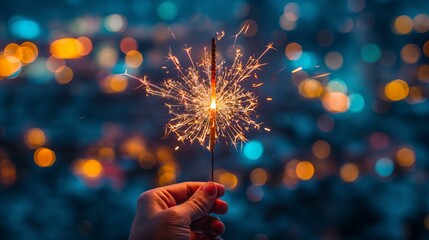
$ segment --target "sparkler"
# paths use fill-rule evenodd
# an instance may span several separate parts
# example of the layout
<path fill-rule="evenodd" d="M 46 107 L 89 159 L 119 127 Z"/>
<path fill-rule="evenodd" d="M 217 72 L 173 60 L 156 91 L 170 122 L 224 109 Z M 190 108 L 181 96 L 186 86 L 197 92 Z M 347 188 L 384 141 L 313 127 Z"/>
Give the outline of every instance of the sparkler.
<path fill-rule="evenodd" d="M 197 140 L 202 146 L 206 145 L 212 156 L 212 180 L 213 182 L 214 148 L 216 143 L 221 139 L 236 146 L 238 142 L 246 142 L 245 133 L 252 129 L 260 129 L 261 123 L 257 122 L 256 108 L 258 104 L 258 97 L 243 86 L 243 82 L 250 78 L 258 79 L 256 71 L 266 64 L 259 62 L 269 49 L 273 49 L 272 44 L 268 44 L 263 52 L 258 57 L 250 56 L 244 63 L 242 50 L 235 45 L 238 36 L 248 30 L 250 26 L 246 25 L 236 34 L 233 46 L 235 56 L 230 66 L 226 66 L 225 59 L 217 64 L 216 57 L 216 40 L 212 38 L 212 47 L 210 53 L 205 47 L 202 62 L 195 62 L 191 55 L 191 48 L 185 49 L 190 65 L 184 68 L 180 61 L 170 50 L 168 58 L 173 64 L 179 75 L 179 80 L 167 79 L 159 86 L 148 81 L 147 77 L 139 78 L 126 73 L 125 75 L 141 82 L 148 95 L 154 95 L 170 100 L 166 105 L 171 116 L 166 127 L 166 135 L 173 133 L 177 136 L 177 140 L 183 142 L 188 141 L 192 143 Z M 253 88 L 260 87 L 264 83 L 254 83 Z"/>

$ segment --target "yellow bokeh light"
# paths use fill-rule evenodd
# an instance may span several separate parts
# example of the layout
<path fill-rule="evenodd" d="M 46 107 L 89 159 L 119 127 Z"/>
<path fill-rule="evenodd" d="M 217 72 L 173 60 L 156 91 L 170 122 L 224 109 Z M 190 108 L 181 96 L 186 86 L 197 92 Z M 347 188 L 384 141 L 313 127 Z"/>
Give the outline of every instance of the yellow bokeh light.
<path fill-rule="evenodd" d="M 300 58 L 302 54 L 302 49 L 301 45 L 295 42 L 291 42 L 293 43 L 288 44 L 285 49 L 285 55 L 291 60 L 296 60 Z"/>
<path fill-rule="evenodd" d="M 359 169 L 356 164 L 352 163 L 345 163 L 340 169 L 340 175 L 344 182 L 355 182 L 359 175 Z"/>
<path fill-rule="evenodd" d="M 411 18 L 409 16 L 405 15 L 401 15 L 396 18 L 393 25 L 394 29 L 397 34 L 406 34 L 410 33 L 413 28 L 413 22 Z"/>
<path fill-rule="evenodd" d="M 124 91 L 126 89 L 128 85 L 128 81 L 126 77 L 121 75 L 109 75 L 103 80 L 102 85 L 105 92 L 110 93 L 116 93 Z"/>
<path fill-rule="evenodd" d="M 146 150 L 146 147 L 144 142 L 142 138 L 137 136 L 138 137 L 133 137 L 126 140 L 121 146 L 121 151 L 130 157 L 135 158 L 137 159 L 140 155 L 144 154 Z"/>
<path fill-rule="evenodd" d="M 38 128 L 33 128 L 28 130 L 25 137 L 25 141 L 28 147 L 33 148 L 37 148 L 42 146 L 46 141 L 46 137 L 44 131 Z"/>
<path fill-rule="evenodd" d="M 170 184 L 175 183 L 176 179 L 176 177 L 174 173 L 170 172 L 165 172 L 167 173 L 164 173 L 158 177 L 158 185 L 161 186 L 165 186 Z"/>
<path fill-rule="evenodd" d="M 310 180 L 313 176 L 315 171 L 314 168 L 313 164 L 307 161 L 300 161 L 296 166 L 295 173 L 296 171 L 296 176 L 300 179 L 305 181 L 306 180 Z"/>
<path fill-rule="evenodd" d="M 410 167 L 414 165 L 415 161 L 415 154 L 413 150 L 409 148 L 405 147 L 404 147 L 400 149 L 399 149 L 396 154 L 396 159 L 399 165 L 403 167 Z"/>
<path fill-rule="evenodd" d="M 420 58 L 421 56 L 421 52 L 419 47 L 415 44 L 407 44 L 402 48 L 400 53 L 402 61 L 409 64 L 413 64 L 417 62 Z"/>
<path fill-rule="evenodd" d="M 408 84 L 404 81 L 400 79 L 397 79 L 393 81 L 388 83 L 384 88 L 384 93 L 387 99 L 391 100 L 392 101 L 399 101 L 404 99 L 408 96 L 409 92 L 409 88 Z"/>
<path fill-rule="evenodd" d="M 60 84 L 66 84 L 70 82 L 73 78 L 73 70 L 70 68 L 66 66 L 62 66 L 55 70 L 55 77 L 56 81 Z"/>
<path fill-rule="evenodd" d="M 85 161 L 84 161 L 81 167 L 82 174 L 87 177 L 92 179 L 97 178 L 99 177 L 103 169 L 103 168 L 99 161 L 98 161 L 94 159 L 90 159 Z"/>
<path fill-rule="evenodd" d="M 264 185 L 267 181 L 268 177 L 267 171 L 265 169 L 261 168 L 257 168 L 253 170 L 250 175 L 251 182 L 256 186 L 260 186 Z"/>
<path fill-rule="evenodd" d="M 238 181 L 237 176 L 232 173 L 228 172 L 225 172 L 219 176 L 219 183 L 224 184 L 226 189 L 231 190 L 235 189 L 238 183 Z"/>
<path fill-rule="evenodd" d="M 5 57 L 1 52 L 0 55 L 0 77 L 7 77 L 11 76 L 17 72 L 21 69 L 21 63 L 19 59 L 13 56 Z"/>
<path fill-rule="evenodd" d="M 50 149 L 43 147 L 41 147 L 36 150 L 34 154 L 34 160 L 37 166 L 42 167 L 49 167 L 53 165 L 56 160 L 56 156 L 54 152 Z"/>
<path fill-rule="evenodd" d="M 319 140 L 315 142 L 312 147 L 312 151 L 314 155 L 315 156 L 320 159 L 324 159 L 328 157 L 330 153 L 331 149 L 329 143 L 323 140 Z"/>
<path fill-rule="evenodd" d="M 143 57 L 141 53 L 139 51 L 135 50 L 131 50 L 126 53 L 126 55 L 125 60 L 127 65 L 131 68 L 137 68 L 141 65 L 143 61 Z"/>
<path fill-rule="evenodd" d="M 338 113 L 347 111 L 349 107 L 349 98 L 344 93 L 340 92 L 328 92 L 323 96 L 322 101 L 323 105 L 325 109 L 331 112 Z"/>
<path fill-rule="evenodd" d="M 301 95 L 307 98 L 316 98 L 320 97 L 323 92 L 324 89 L 321 83 L 318 81 L 314 79 L 307 79 L 299 83 L 299 91 Z"/>
<path fill-rule="evenodd" d="M 23 59 L 21 60 L 22 62 L 27 64 L 33 62 L 38 56 L 38 49 L 36 45 L 34 43 L 30 42 L 27 41 L 27 42 L 22 43 L 21 46 L 24 50 L 25 49 L 23 53 Z M 29 51 L 27 50 L 31 50 L 31 52 Z"/>
<path fill-rule="evenodd" d="M 73 38 L 63 38 L 61 39 L 55 40 L 55 41 L 51 43 L 50 50 L 51 53 L 54 57 L 62 59 L 73 59 L 82 57 L 84 52 L 84 47 L 82 43 L 78 40 Z"/>

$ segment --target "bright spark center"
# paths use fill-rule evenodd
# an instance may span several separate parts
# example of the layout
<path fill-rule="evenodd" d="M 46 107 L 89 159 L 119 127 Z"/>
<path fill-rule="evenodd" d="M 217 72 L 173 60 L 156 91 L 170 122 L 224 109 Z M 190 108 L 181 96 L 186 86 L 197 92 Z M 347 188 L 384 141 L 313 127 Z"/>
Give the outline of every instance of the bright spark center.
<path fill-rule="evenodd" d="M 217 106 L 216 105 L 216 100 L 214 99 L 212 99 L 211 103 L 210 108 L 215 110 Z"/>

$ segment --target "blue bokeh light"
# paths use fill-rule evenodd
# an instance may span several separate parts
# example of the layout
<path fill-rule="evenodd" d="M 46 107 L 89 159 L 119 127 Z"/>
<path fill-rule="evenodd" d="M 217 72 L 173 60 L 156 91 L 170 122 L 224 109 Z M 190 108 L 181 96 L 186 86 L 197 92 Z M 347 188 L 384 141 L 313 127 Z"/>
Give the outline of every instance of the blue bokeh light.
<path fill-rule="evenodd" d="M 362 111 L 365 105 L 365 101 L 362 95 L 361 95 L 357 93 L 354 93 L 349 95 L 350 104 L 349 111 L 355 113 Z"/>
<path fill-rule="evenodd" d="M 158 9 L 158 13 L 161 18 L 166 21 L 174 19 L 177 15 L 177 7 L 174 3 L 167 1 L 159 5 Z"/>
<path fill-rule="evenodd" d="M 297 67 L 302 67 L 303 69 L 307 69 L 314 68 L 317 64 L 317 59 L 315 54 L 311 52 L 306 52 L 304 51 L 299 59 L 293 61 L 294 66 Z"/>
<path fill-rule="evenodd" d="M 380 59 L 381 55 L 381 51 L 379 47 L 375 44 L 367 44 L 362 48 L 361 53 L 361 55 L 363 60 L 368 63 L 372 63 L 377 61 Z"/>
<path fill-rule="evenodd" d="M 40 28 L 38 24 L 34 21 L 27 19 L 21 18 L 17 18 L 13 20 L 12 19 L 10 26 L 10 30 L 13 35 L 17 38 L 22 39 L 33 39 L 39 36 L 40 32 Z"/>
<path fill-rule="evenodd" d="M 393 172 L 394 168 L 394 165 L 391 159 L 387 158 L 382 158 L 378 160 L 375 165 L 375 169 L 376 173 L 382 177 L 386 177 L 390 176 Z"/>
<path fill-rule="evenodd" d="M 264 151 L 264 149 L 263 145 L 260 141 L 254 140 L 245 144 L 244 149 L 243 151 L 246 158 L 250 160 L 258 160 L 262 155 Z"/>

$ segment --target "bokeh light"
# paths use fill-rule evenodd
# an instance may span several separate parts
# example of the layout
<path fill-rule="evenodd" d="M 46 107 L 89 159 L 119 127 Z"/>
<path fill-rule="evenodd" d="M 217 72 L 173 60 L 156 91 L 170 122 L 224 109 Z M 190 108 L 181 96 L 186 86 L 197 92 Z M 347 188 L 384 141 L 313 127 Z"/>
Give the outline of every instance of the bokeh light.
<path fill-rule="evenodd" d="M 9 186 L 14 184 L 16 182 L 17 176 L 15 164 L 10 160 L 6 158 L 1 158 L 0 161 L 0 183 L 5 186 Z"/>
<path fill-rule="evenodd" d="M 50 149 L 45 147 L 43 147 L 36 149 L 36 151 L 34 153 L 34 161 L 37 166 L 42 167 L 50 167 L 54 164 L 56 160 L 56 156 L 54 152 Z"/>
<path fill-rule="evenodd" d="M 381 158 L 378 160 L 377 161 L 375 165 L 375 170 L 378 175 L 382 177 L 387 177 L 391 175 L 393 173 L 394 169 L 394 165 L 392 160 L 384 157 L 385 158 Z"/>
<path fill-rule="evenodd" d="M 323 97 L 322 102 L 325 109 L 331 112 L 335 113 L 339 113 L 347 111 L 349 107 L 349 101 L 348 96 L 341 92 L 327 92 Z"/>
<path fill-rule="evenodd" d="M 396 160 L 399 165 L 403 167 L 409 167 L 413 166 L 416 160 L 415 158 L 415 154 L 413 150 L 407 147 L 402 147 L 404 148 L 400 148 L 396 153 Z"/>
<path fill-rule="evenodd" d="M 131 50 L 126 53 L 126 64 L 131 68 L 137 68 L 141 65 L 143 61 L 143 57 L 141 53 L 136 50 Z"/>
<path fill-rule="evenodd" d="M 299 91 L 301 95 L 307 98 L 317 98 L 321 96 L 323 92 L 324 89 L 321 83 L 318 81 L 314 79 L 307 79 L 299 83 Z"/>
<path fill-rule="evenodd" d="M 353 163 L 347 163 L 340 167 L 340 175 L 344 182 L 355 182 L 359 175 L 359 168 Z"/>
<path fill-rule="evenodd" d="M 46 141 L 46 137 L 44 131 L 38 128 L 32 128 L 28 130 L 25 136 L 25 141 L 28 147 L 32 148 L 36 148 L 40 147 L 44 145 Z"/>
<path fill-rule="evenodd" d="M 328 157 L 330 153 L 331 149 L 329 143 L 323 140 L 318 140 L 313 144 L 312 149 L 313 155 L 320 159 L 324 159 Z"/>
<path fill-rule="evenodd" d="M 394 25 L 393 25 L 395 33 L 400 34 L 407 34 L 411 32 L 413 28 L 413 22 L 411 18 L 409 16 L 405 15 L 400 15 L 402 16 L 398 16 L 394 21 Z"/>
<path fill-rule="evenodd" d="M 395 80 L 385 85 L 384 89 L 384 93 L 387 99 L 391 101 L 399 101 L 404 99 L 408 96 L 409 92 L 409 88 L 408 84 L 404 80 L 398 79 Z"/>
<path fill-rule="evenodd" d="M 379 60 L 381 56 L 381 51 L 378 45 L 374 44 L 367 44 L 362 48 L 361 53 L 361 55 L 364 61 L 368 63 L 373 63 Z"/>
<path fill-rule="evenodd" d="M 262 156 L 264 152 L 264 148 L 262 143 L 260 141 L 254 140 L 245 144 L 243 152 L 246 158 L 253 161 L 256 160 L 257 160 Z"/>
<path fill-rule="evenodd" d="M 63 39 L 58 39 L 52 42 L 50 47 L 50 51 L 53 56 L 57 58 L 64 59 L 73 59 L 82 57 L 84 53 L 84 45 L 79 40 L 72 38 L 61 38 Z"/>
<path fill-rule="evenodd" d="M 268 178 L 268 174 L 266 170 L 262 168 L 257 168 L 251 171 L 250 178 L 253 185 L 257 186 L 261 186 L 265 184 L 266 183 Z"/>
<path fill-rule="evenodd" d="M 304 181 L 309 180 L 313 177 L 315 170 L 313 164 L 307 161 L 300 161 L 296 166 L 296 170 L 295 168 L 296 174 L 296 175 L 299 179 L 304 180 Z"/>

